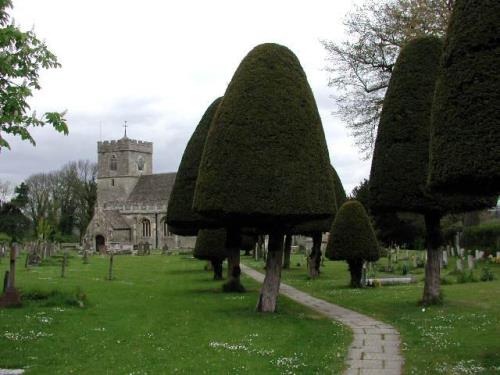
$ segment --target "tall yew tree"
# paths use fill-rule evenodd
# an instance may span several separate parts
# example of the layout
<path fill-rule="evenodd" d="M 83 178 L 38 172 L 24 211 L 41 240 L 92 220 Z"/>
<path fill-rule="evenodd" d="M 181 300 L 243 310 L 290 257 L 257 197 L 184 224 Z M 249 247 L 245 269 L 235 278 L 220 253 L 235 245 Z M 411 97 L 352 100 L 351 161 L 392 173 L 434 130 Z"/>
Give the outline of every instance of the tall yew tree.
<path fill-rule="evenodd" d="M 426 229 L 428 260 L 426 266 L 425 284 L 422 302 L 426 304 L 433 304 L 440 301 L 440 253 L 439 249 L 441 237 L 440 220 L 444 213 L 455 211 L 464 211 L 489 205 L 488 199 L 430 194 L 426 189 L 429 158 L 429 142 L 431 111 L 436 78 L 439 72 L 439 63 L 443 44 L 437 37 L 423 37 L 411 41 L 402 49 L 395 66 L 384 102 L 374 153 L 370 177 L 370 200 L 371 208 L 374 213 L 394 212 L 416 212 L 424 215 Z"/>
<path fill-rule="evenodd" d="M 233 242 L 240 238 L 241 228 L 254 228 L 259 233 L 270 234 L 265 278 L 257 306 L 258 311 L 275 312 L 281 274 L 284 234 L 300 222 L 319 220 L 332 216 L 335 211 L 334 187 L 329 173 L 330 161 L 320 117 L 306 76 L 296 56 L 286 47 L 275 44 L 263 44 L 254 48 L 241 62 L 228 87 L 211 125 L 200 165 L 194 200 L 194 210 L 224 223 Z"/>
<path fill-rule="evenodd" d="M 430 174 L 431 187 L 443 193 L 500 194 L 500 188 L 500 0 L 457 0 L 449 25 L 442 58 L 442 71 L 437 80 L 435 100 L 432 115 Z"/>

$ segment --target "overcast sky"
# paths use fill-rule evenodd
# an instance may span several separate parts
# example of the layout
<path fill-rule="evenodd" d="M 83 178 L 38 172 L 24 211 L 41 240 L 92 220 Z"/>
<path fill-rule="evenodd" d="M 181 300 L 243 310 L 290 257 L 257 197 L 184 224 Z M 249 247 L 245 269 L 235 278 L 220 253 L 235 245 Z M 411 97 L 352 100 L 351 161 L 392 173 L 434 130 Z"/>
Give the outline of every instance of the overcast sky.
<path fill-rule="evenodd" d="M 47 127 L 31 131 L 37 142 L 37 147 L 13 138 L 7 138 L 13 150 L 0 153 L 0 179 L 17 184 L 31 174 L 55 170 L 69 161 L 81 159 L 97 160 L 97 140 L 117 139 L 123 136 L 123 121 L 128 120 L 128 137 L 154 142 L 154 173 L 176 171 L 186 144 L 208 105 L 216 98 L 222 95 L 241 59 L 256 45 L 266 42 L 275 42 L 289 47 L 299 58 L 313 90 L 322 119 L 332 162 L 348 192 L 369 174 L 370 161 L 362 161 L 353 139 L 340 119 L 330 115 L 335 106 L 330 96 L 333 90 L 327 86 L 328 76 L 324 70 L 326 54 L 319 41 L 323 39 L 340 40 L 344 39 L 342 19 L 355 0 L 282 1 L 278 0 L 229 1 L 85 0 L 14 0 L 13 16 L 22 29 L 34 29 L 38 37 L 46 41 L 51 51 L 58 56 L 62 68 L 41 72 L 42 90 L 29 102 L 38 113 L 66 109 L 71 134 L 64 136 Z"/>

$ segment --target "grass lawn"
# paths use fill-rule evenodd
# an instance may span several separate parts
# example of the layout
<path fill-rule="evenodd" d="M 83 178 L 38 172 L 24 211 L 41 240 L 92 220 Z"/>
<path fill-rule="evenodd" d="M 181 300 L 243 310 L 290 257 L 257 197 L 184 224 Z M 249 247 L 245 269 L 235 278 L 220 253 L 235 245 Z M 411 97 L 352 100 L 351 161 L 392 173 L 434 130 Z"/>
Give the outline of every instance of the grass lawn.
<path fill-rule="evenodd" d="M 244 294 L 224 294 L 220 292 L 221 282 L 212 282 L 210 273 L 203 270 L 204 263 L 185 256 L 168 256 L 152 255 L 143 257 L 119 256 L 114 258 L 114 280 L 106 281 L 108 259 L 103 257 L 92 257 L 87 266 L 78 257 L 70 258 L 65 279 L 60 279 L 60 267 L 54 259 L 51 264 L 26 270 L 22 267 L 24 256 L 18 260 L 17 285 L 26 295 L 41 296 L 52 290 L 61 291 L 43 300 L 25 302 L 23 307 L 0 310 L 0 368 L 25 368 L 28 374 L 210 374 L 286 374 L 341 373 L 346 352 L 352 337 L 348 329 L 284 298 L 280 299 L 280 312 L 276 314 L 259 314 L 253 311 L 257 300 L 258 285 L 245 277 L 243 281 L 250 291 Z M 5 259 L 0 266 L 1 275 L 8 267 Z"/>
<path fill-rule="evenodd" d="M 315 280 L 309 280 L 307 276 L 306 261 L 303 255 L 294 255 L 292 259 L 292 269 L 283 271 L 282 276 L 283 281 L 315 296 L 369 315 L 395 326 L 402 334 L 405 362 L 405 374 L 500 374 L 500 265 L 490 265 L 491 269 L 496 276 L 496 281 L 443 285 L 445 303 L 441 306 L 423 309 L 416 305 L 423 292 L 423 269 L 415 269 L 419 282 L 416 284 L 360 289 L 348 289 L 349 275 L 346 262 L 325 261 L 320 278 Z M 258 269 L 262 270 L 264 264 L 245 257 L 244 262 Z M 446 280 L 453 281 L 457 278 L 448 270 L 443 270 Z M 450 265 L 455 265 L 455 259 L 450 259 Z M 378 278 L 388 274 L 378 273 Z M 383 259 L 379 263 L 386 264 L 387 260 Z"/>

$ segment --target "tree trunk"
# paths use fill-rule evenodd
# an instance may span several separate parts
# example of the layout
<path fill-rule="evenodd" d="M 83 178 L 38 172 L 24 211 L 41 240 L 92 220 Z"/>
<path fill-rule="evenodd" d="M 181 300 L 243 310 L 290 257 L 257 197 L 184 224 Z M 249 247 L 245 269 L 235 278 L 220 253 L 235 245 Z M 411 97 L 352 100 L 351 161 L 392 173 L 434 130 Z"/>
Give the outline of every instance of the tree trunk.
<path fill-rule="evenodd" d="M 441 215 L 437 213 L 428 213 L 424 215 L 426 228 L 427 256 L 427 262 L 425 268 L 425 280 L 424 291 L 421 303 L 424 305 L 431 305 L 440 304 L 442 301 L 440 290 L 440 267 L 442 254 L 439 250 L 441 239 L 441 228 L 440 223 Z"/>
<path fill-rule="evenodd" d="M 321 250 L 322 232 L 317 232 L 312 234 L 313 244 L 312 249 L 309 258 L 309 277 L 313 279 L 318 277 L 320 273 L 321 259 Z"/>
<path fill-rule="evenodd" d="M 214 280 L 223 280 L 223 271 L 222 264 L 223 260 L 219 258 L 215 259 L 210 260 L 214 274 Z"/>
<path fill-rule="evenodd" d="M 283 269 L 288 269 L 290 268 L 291 250 L 292 239 L 292 235 L 288 234 L 285 237 L 284 252 Z"/>
<path fill-rule="evenodd" d="M 359 259 L 355 259 L 357 260 L 348 260 L 349 270 L 351 275 L 351 279 L 350 286 L 354 288 L 358 288 L 362 287 L 362 276 L 363 260 Z"/>
<path fill-rule="evenodd" d="M 261 290 L 257 306 L 257 312 L 275 312 L 276 310 L 280 284 L 283 253 L 283 234 L 270 234 L 269 238 L 267 259 L 266 262 L 266 272 L 264 281 Z"/>
<path fill-rule="evenodd" d="M 257 245 L 256 250 L 255 256 L 255 260 L 258 260 L 262 258 L 263 256 L 264 239 L 264 235 L 258 235 Z"/>
<path fill-rule="evenodd" d="M 228 256 L 228 280 L 223 286 L 223 292 L 245 292 L 245 289 L 241 283 L 240 280 L 241 271 L 240 266 L 240 254 L 241 236 L 241 232 L 237 229 L 231 228 L 227 229 L 226 245 L 226 249 Z"/>

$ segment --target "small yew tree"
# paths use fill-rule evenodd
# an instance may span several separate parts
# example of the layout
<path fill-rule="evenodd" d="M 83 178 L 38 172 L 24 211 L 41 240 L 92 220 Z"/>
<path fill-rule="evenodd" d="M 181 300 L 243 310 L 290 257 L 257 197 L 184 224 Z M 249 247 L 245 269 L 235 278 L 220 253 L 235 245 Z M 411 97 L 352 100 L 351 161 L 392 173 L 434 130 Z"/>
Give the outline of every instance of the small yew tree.
<path fill-rule="evenodd" d="M 398 212 L 414 212 L 424 215 L 426 229 L 427 249 L 428 255 L 427 259 L 424 292 L 422 302 L 426 304 L 440 303 L 440 253 L 439 249 L 441 238 L 440 220 L 445 213 L 478 209 L 489 205 L 490 200 L 481 198 L 447 195 L 430 194 L 426 188 L 429 158 L 429 141 L 431 112 L 436 78 L 439 72 L 439 62 L 443 43 L 436 37 L 422 37 L 409 42 L 402 50 L 396 62 L 386 95 L 379 125 L 370 175 L 370 203 L 372 212 L 376 214 Z"/>
<path fill-rule="evenodd" d="M 325 254 L 328 259 L 335 260 L 344 260 L 348 262 L 351 279 L 350 285 L 357 288 L 361 286 L 362 270 L 364 262 L 378 260 L 380 256 L 378 243 L 372 226 L 366 211 L 362 204 L 354 200 L 350 200 L 343 204 L 335 218 L 330 231 L 330 235 Z"/>
<path fill-rule="evenodd" d="M 226 239 L 226 230 L 222 228 L 220 229 L 202 229 L 198 231 L 195 247 L 193 252 L 193 256 L 198 259 L 210 261 L 214 272 L 214 280 L 222 280 L 223 276 L 222 263 L 227 256 L 227 252 L 225 247 Z"/>
<path fill-rule="evenodd" d="M 499 50 L 500 20 L 500 0 L 457 0 L 454 6 L 447 32 L 441 64 L 443 68 L 437 79 L 434 105 L 432 115 L 429 179 L 431 189 L 445 193 L 500 194 L 500 54 Z"/>
<path fill-rule="evenodd" d="M 258 311 L 275 312 L 281 274 L 284 234 L 300 222 L 326 219 L 335 213 L 334 187 L 329 174 L 330 161 L 321 121 L 312 92 L 304 72 L 296 56 L 286 47 L 270 43 L 257 46 L 245 57 L 234 74 L 212 123 L 201 160 L 193 204 L 194 209 L 203 215 L 225 223 L 229 241 L 237 242 L 242 228 L 254 228 L 259 234 L 270 234 L 265 278 L 258 302 Z M 229 249 L 232 253 L 239 256 L 239 246 Z"/>

